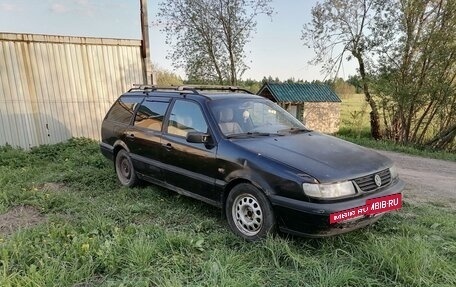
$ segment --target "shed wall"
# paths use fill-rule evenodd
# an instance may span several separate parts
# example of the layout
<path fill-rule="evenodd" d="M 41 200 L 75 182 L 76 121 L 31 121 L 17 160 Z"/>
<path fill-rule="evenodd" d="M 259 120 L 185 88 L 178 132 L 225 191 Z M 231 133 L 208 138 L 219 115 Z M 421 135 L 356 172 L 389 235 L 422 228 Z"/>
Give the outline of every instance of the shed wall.
<path fill-rule="evenodd" d="M 136 83 L 144 83 L 144 77 L 141 53 L 141 40 L 130 40 L 20 34 L 0 33 L 0 146 L 7 144 L 27 149 L 34 146 L 56 143 L 74 137 L 85 137 L 100 140 L 100 124 L 110 106 L 119 95 Z"/>
<path fill-rule="evenodd" d="M 305 102 L 304 105 L 303 123 L 310 129 L 319 131 L 325 133 L 333 133 L 338 132 L 340 123 L 340 103 L 336 102 Z"/>

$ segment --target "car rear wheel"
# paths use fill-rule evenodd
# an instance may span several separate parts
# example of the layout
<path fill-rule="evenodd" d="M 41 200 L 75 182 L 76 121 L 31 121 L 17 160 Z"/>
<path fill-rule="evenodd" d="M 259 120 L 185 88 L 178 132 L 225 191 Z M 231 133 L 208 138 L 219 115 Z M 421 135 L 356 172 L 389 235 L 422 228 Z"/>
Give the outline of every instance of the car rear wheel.
<path fill-rule="evenodd" d="M 116 172 L 118 179 L 122 185 L 130 187 L 132 187 L 138 184 L 139 180 L 136 175 L 131 159 L 129 156 L 127 151 L 123 149 L 122 149 L 117 153 L 115 161 L 115 166 Z"/>
<path fill-rule="evenodd" d="M 232 189 L 227 198 L 226 205 L 226 214 L 231 230 L 236 234 L 250 241 L 253 241 L 264 238 L 270 233 L 274 233 L 275 229 L 275 220 L 272 208 L 268 200 L 264 194 L 254 186 L 250 184 L 243 183 L 236 186 Z"/>

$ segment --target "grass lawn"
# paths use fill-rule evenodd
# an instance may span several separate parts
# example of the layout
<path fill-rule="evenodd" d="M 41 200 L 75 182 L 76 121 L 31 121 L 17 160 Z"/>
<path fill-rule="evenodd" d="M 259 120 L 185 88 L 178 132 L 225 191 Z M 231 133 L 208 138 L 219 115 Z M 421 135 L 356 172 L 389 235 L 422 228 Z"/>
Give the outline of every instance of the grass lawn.
<path fill-rule="evenodd" d="M 0 286 L 383 286 L 456 286 L 456 211 L 433 204 L 416 206 L 405 202 L 402 210 L 387 215 L 373 226 L 344 235 L 323 239 L 307 239 L 280 235 L 255 243 L 248 243 L 237 237 L 228 230 L 226 221 L 221 217 L 220 210 L 151 185 L 132 189 L 121 188 L 117 182 L 111 163 L 102 157 L 95 142 L 76 138 L 64 144 L 40 147 L 29 152 L 8 148 L 0 148 Z"/>

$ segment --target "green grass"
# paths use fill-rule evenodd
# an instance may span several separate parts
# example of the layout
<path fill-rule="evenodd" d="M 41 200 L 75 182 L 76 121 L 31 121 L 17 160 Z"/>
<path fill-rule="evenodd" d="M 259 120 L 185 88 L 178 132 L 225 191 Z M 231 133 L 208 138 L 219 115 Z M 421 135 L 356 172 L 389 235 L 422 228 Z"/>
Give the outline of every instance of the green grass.
<path fill-rule="evenodd" d="M 456 161 L 456 153 L 446 152 L 447 151 L 434 150 L 419 146 L 399 144 L 388 140 L 375 140 L 371 138 L 370 131 L 369 116 L 370 108 L 366 103 L 363 94 L 354 94 L 342 96 L 341 113 L 341 123 L 339 132 L 335 135 L 345 140 L 353 142 L 357 144 L 372 148 L 390 151 L 394 151 L 431 158 Z"/>
<path fill-rule="evenodd" d="M 221 218 L 220 210 L 151 185 L 130 189 L 119 187 L 111 163 L 102 157 L 95 142 L 76 138 L 66 143 L 36 148 L 29 152 L 8 148 L 0 149 L 0 214 L 24 204 L 36 208 L 47 219 L 32 227 L 20 229 L 9 235 L 0 235 L 0 286 L 402 286 L 456 286 L 456 210 L 431 204 L 415 206 L 406 202 L 401 211 L 389 214 L 371 227 L 344 235 L 319 240 L 285 236 L 275 236 L 261 242 L 249 243 L 235 236 L 228 230 L 226 221 Z"/>
<path fill-rule="evenodd" d="M 439 159 L 443 160 L 456 161 L 456 154 L 454 153 L 439 150 L 435 150 L 418 146 L 398 144 L 391 141 L 385 140 L 374 140 L 369 137 L 358 137 L 339 133 L 337 136 L 343 139 L 363 146 L 381 150 L 392 151 L 430 158 Z"/>

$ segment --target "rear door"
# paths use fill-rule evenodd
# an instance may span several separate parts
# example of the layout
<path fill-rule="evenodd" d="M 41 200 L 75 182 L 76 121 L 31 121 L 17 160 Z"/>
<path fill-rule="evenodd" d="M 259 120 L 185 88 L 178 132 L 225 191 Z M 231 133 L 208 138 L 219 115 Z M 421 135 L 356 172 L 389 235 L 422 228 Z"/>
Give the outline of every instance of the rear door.
<path fill-rule="evenodd" d="M 148 99 L 141 103 L 140 107 L 137 109 L 133 125 L 126 134 L 127 139 L 131 154 L 131 157 L 138 172 L 151 177 L 156 180 L 162 180 L 163 178 L 160 161 L 161 142 L 163 122 L 169 103 L 169 99 L 164 98 L 150 100 Z"/>
<path fill-rule="evenodd" d="M 162 148 L 163 152 L 162 157 L 164 176 L 167 183 L 192 193 L 201 199 L 205 198 L 214 203 L 219 202 L 219 196 L 215 194 L 214 190 L 216 170 L 216 144 L 209 145 L 201 143 L 190 143 L 186 141 L 186 136 L 189 131 L 196 131 L 211 134 L 207 122 L 199 103 L 190 100 L 182 99 L 176 99 L 169 114 L 169 118 L 165 127 L 162 142 Z"/>

